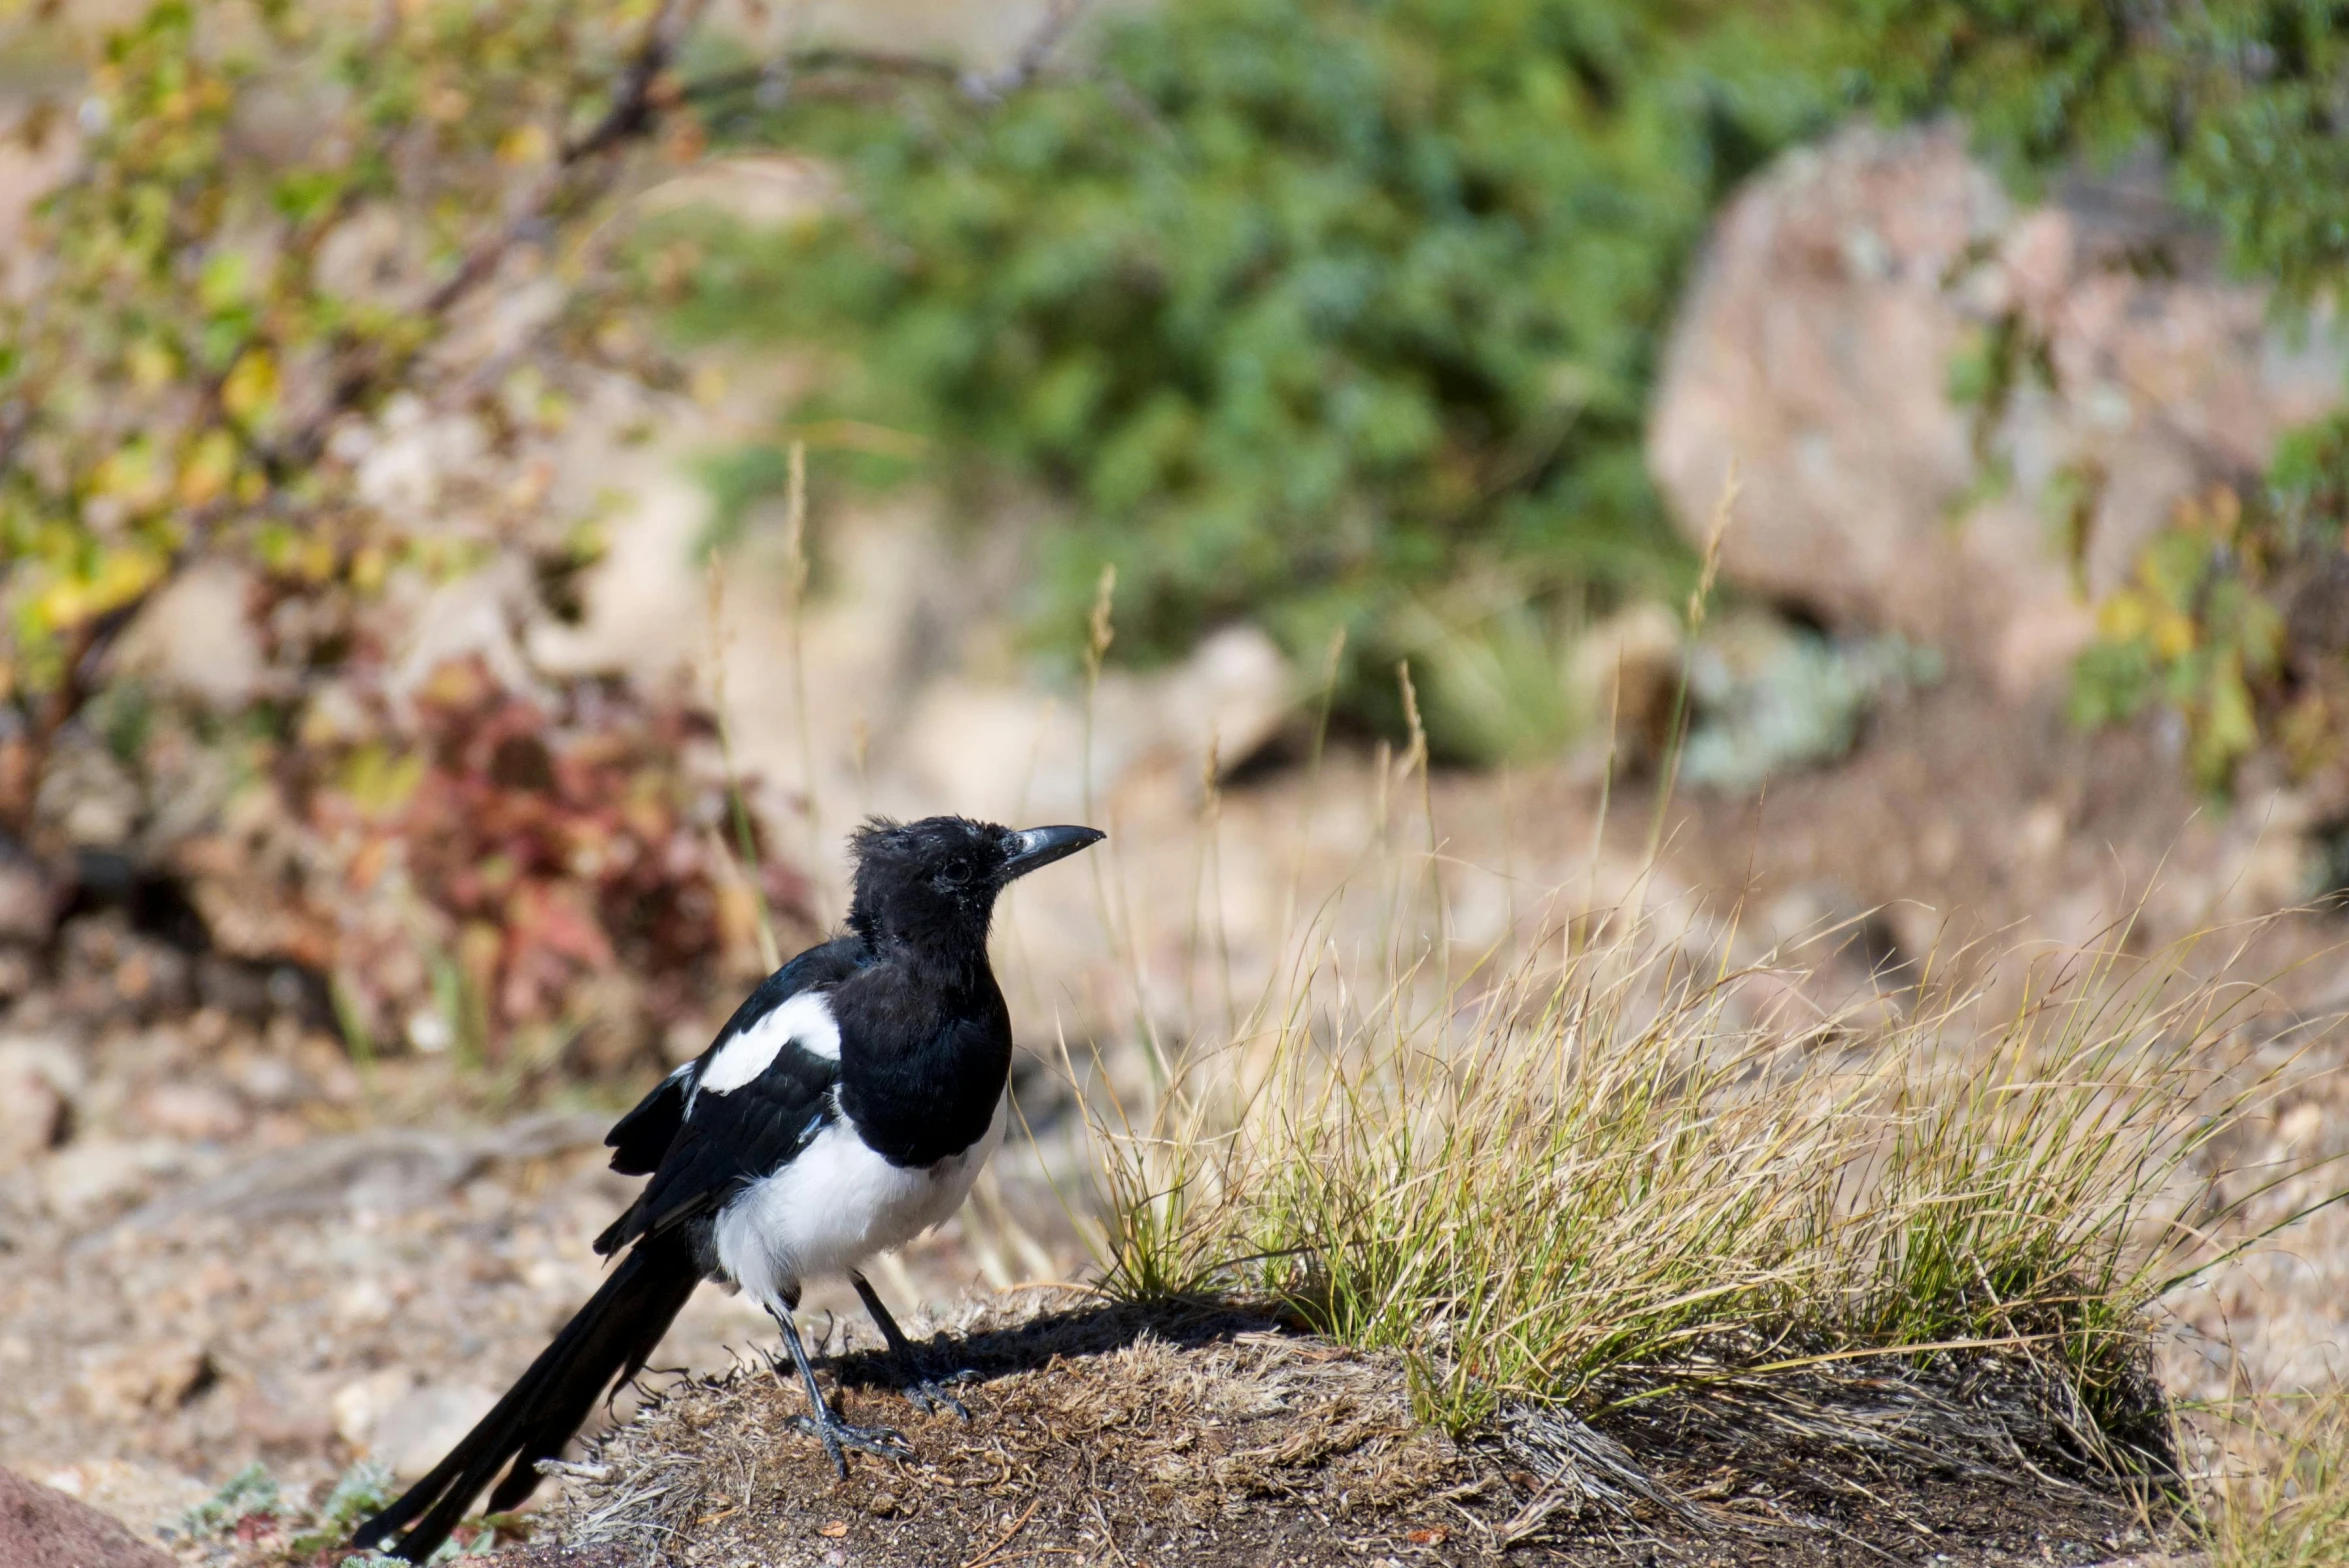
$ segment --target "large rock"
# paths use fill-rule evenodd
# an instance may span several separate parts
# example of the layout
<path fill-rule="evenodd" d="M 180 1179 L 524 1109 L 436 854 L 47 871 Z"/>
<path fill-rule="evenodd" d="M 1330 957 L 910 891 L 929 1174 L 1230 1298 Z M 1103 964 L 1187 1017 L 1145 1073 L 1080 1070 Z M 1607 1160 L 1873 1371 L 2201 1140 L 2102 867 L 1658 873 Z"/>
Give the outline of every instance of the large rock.
<path fill-rule="evenodd" d="M 1784 158 L 1732 201 L 1718 225 L 1668 349 L 1651 429 L 1650 463 L 1685 533 L 1703 543 L 1734 461 L 1741 487 L 1721 554 L 1729 578 L 1843 624 L 1898 631 L 1933 643 L 2018 690 L 2060 671 L 2091 631 L 2090 600 L 2119 581 L 2183 496 L 2263 468 L 2280 432 L 2328 413 L 2344 396 L 2344 355 L 2323 332 L 2299 344 L 2269 323 L 2264 292 L 2219 281 L 2212 244 L 2183 226 L 2152 179 L 2076 186 L 2042 209 L 2019 209 L 1946 126 L 1896 132 L 1861 127 Z M 2036 353 L 2047 381 L 2026 373 L 1991 419 L 1951 398 L 1952 366 L 2003 332 Z M 2088 525 L 2075 559 L 2064 520 L 2076 501 Z"/>
<path fill-rule="evenodd" d="M 0 1563 L 10 1568 L 171 1568 L 172 1559 L 156 1547 L 142 1541 L 119 1521 L 59 1491 L 0 1468 Z"/>

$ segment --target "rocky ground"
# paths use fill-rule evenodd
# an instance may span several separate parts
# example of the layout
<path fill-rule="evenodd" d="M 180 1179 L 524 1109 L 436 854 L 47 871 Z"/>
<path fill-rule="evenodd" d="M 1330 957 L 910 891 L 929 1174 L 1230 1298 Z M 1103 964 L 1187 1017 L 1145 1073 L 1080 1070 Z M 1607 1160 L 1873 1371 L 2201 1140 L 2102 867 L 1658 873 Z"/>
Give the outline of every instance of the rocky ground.
<path fill-rule="evenodd" d="M 320 1488 L 361 1456 L 418 1474 L 527 1360 L 598 1276 L 588 1241 L 628 1192 L 600 1163 L 599 1136 L 632 1084 L 571 1085 L 557 1072 L 468 1079 L 444 1058 L 400 1057 L 361 1067 L 315 1018 L 188 970 L 190 960 L 114 913 L 77 923 L 51 980 L 22 988 L 0 1027 L 10 1161 L 0 1177 L 0 1462 L 150 1529 L 255 1460 L 293 1490 Z M 2017 726 L 1951 685 L 1879 714 L 1869 741 L 1845 764 L 1775 787 L 1760 803 L 1697 793 L 1666 820 L 1658 864 L 1638 878 L 1652 798 L 1627 785 L 1601 815 L 1598 785 L 1571 772 L 1437 778 L 1432 794 L 1458 942 L 1468 949 L 1636 887 L 1681 918 L 1682 940 L 1750 956 L 1904 894 L 1868 941 L 1826 941 L 1786 993 L 1828 1007 L 1927 953 L 1954 915 L 2057 956 L 2136 904 L 2151 942 L 2220 916 L 2261 852 L 2255 824 L 2189 818 L 2154 767 L 2158 736 L 2078 740 L 2057 725 Z M 884 1292 L 915 1309 L 943 1313 L 990 1291 L 1083 1275 L 1084 1162 L 1058 1041 L 1115 1040 L 1136 994 L 1151 998 L 1171 1039 L 1236 1005 L 1273 972 L 1286 910 L 1326 908 L 1332 939 L 1359 944 L 1375 931 L 1393 844 L 1419 832 L 1417 790 L 1393 790 L 1382 830 L 1373 759 L 1339 748 L 1317 778 L 1295 766 L 1223 792 L 1209 855 L 1200 801 L 1161 776 L 1131 779 L 1103 807 L 1121 853 L 1104 861 L 1112 921 L 1080 877 L 1022 891 L 1000 946 L 1025 1053 L 1017 1087 L 1038 1139 L 1019 1141 L 978 1203 L 881 1277 Z M 2331 1380 L 2349 1291 L 2349 1227 L 2330 1210 L 2173 1299 L 2168 1378 L 2181 1393 Z M 1015 1427 L 920 1430 L 937 1464 L 918 1507 L 956 1531 L 1008 1530 L 1049 1486 L 1000 1479 L 964 1498 L 951 1481 L 1004 1443 L 1041 1477 L 1070 1461 L 1050 1446 L 1049 1386 L 1010 1371 L 981 1400 Z M 656 1360 L 700 1380 L 751 1368 L 710 1398 L 741 1439 L 765 1422 L 759 1355 L 772 1332 L 737 1300 L 704 1291 Z M 2236 1139 L 2229 1157 L 2252 1168 L 2349 1154 L 2339 1075 L 2313 1079 Z M 2336 1007 L 2335 923 L 2312 915 L 2261 927 L 2240 971 L 2285 976 L 2270 1009 Z M 1365 1512 L 1360 1533 L 1403 1561 L 1430 1557 L 1419 1529 L 1479 1550 L 1532 1499 L 1499 1483 L 1484 1502 Z M 1207 1387 L 1196 1358 L 1273 1357 L 1312 1384 L 1313 1348 L 1227 1337 L 1184 1349 L 1134 1342 L 1080 1360 Z M 1160 1561 L 1171 1553 L 1070 1513 L 1059 1499 L 1021 1525 L 1029 1546 Z M 1361 1465 L 1440 1470 L 1444 1491 L 1507 1476 L 1398 1431 Z M 815 1492 L 761 1528 L 878 1531 L 869 1496 Z M 1277 1520 L 1202 1537 L 1237 1562 L 1279 1546 Z M 2245 1227 L 2321 1196 L 2322 1165 L 2262 1198 Z M 1267 1414 L 1242 1414 L 1210 1458 L 1277 1444 Z M 906 1525 L 850 1562 L 917 1561 L 922 1534 Z M 2051 1524 L 2099 1551 L 2118 1515 Z M 1093 1092 L 1139 1082 L 1133 1060 L 1114 1049 Z M 1964 1499 L 1916 1502 L 1963 1536 Z M 855 1307 L 839 1292 L 810 1299 L 818 1325 Z M 1311 1485 L 1349 1491 L 1342 1454 Z M 1937 778 L 1927 818 L 1898 805 Z M 758 1545 L 720 1532 L 710 1562 Z M 1139 1449 L 1114 1461 L 1144 1471 L 1169 1459 Z M 2005 1550 L 1994 1530 L 1965 1550 Z"/>

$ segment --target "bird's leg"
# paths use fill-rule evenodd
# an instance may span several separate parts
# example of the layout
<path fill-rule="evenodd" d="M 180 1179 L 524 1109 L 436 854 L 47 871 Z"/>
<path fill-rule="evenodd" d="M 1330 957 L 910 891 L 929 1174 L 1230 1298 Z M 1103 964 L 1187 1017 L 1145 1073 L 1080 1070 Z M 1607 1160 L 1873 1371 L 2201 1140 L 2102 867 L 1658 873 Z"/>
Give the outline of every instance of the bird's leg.
<path fill-rule="evenodd" d="M 901 1434 L 887 1427 L 860 1428 L 843 1422 L 823 1395 L 791 1314 L 770 1307 L 770 1314 L 779 1324 L 786 1346 L 804 1384 L 812 1414 L 792 1418 L 791 1425 L 820 1439 L 840 1476 L 846 1479 L 845 1447 L 892 1459 L 910 1459 L 913 1453 Z"/>
<path fill-rule="evenodd" d="M 944 1384 L 970 1380 L 976 1375 L 964 1370 L 940 1380 L 927 1377 L 920 1355 L 906 1338 L 869 1282 L 859 1273 L 851 1271 L 850 1278 L 868 1312 L 880 1330 L 903 1375 L 903 1390 L 909 1402 L 921 1411 L 950 1410 L 967 1422 L 971 1419 L 969 1411 Z"/>

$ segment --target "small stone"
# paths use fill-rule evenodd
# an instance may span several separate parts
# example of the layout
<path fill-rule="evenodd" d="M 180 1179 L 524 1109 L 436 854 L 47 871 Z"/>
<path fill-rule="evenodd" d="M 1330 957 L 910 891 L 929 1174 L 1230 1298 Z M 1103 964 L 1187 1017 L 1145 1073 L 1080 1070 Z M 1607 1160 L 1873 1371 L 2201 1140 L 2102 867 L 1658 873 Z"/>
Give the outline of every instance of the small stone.
<path fill-rule="evenodd" d="M 176 1082 L 157 1084 L 138 1097 L 133 1113 L 143 1129 L 160 1135 L 195 1142 L 224 1142 L 241 1136 L 250 1126 L 250 1114 L 242 1102 L 227 1090 L 212 1084 L 196 1082 Z"/>
<path fill-rule="evenodd" d="M 232 1070 L 238 1088 L 246 1099 L 262 1106 L 275 1108 L 293 1105 L 300 1096 L 303 1086 L 300 1072 L 289 1063 L 277 1057 L 256 1054 L 243 1059 Z"/>
<path fill-rule="evenodd" d="M 1679 620 L 1663 606 L 1645 600 L 1604 619 L 1577 639 L 1567 659 L 1567 681 L 1579 709 L 1628 763 L 1643 764 L 1659 754 L 1668 741 L 1681 674 L 1683 637 Z"/>
<path fill-rule="evenodd" d="M 180 1408 L 214 1380 L 215 1371 L 203 1345 L 192 1341 L 168 1341 L 131 1346 L 91 1366 L 80 1379 L 80 1389 L 93 1412 L 108 1419 L 128 1421 Z"/>
<path fill-rule="evenodd" d="M 68 1124 L 68 1105 L 64 1096 L 49 1078 L 28 1062 L 0 1060 L 0 1171 L 15 1168 L 46 1152 L 64 1139 Z"/>
<path fill-rule="evenodd" d="M 101 1210 L 142 1193 L 152 1180 L 179 1167 L 183 1153 L 177 1144 L 160 1140 L 80 1139 L 53 1155 L 40 1170 L 43 1196 L 52 1212 L 71 1223 L 87 1220 Z"/>
<path fill-rule="evenodd" d="M 35 958 L 31 950 L 23 946 L 0 944 L 0 1001 L 23 997 L 33 990 L 37 977 Z"/>
<path fill-rule="evenodd" d="M 46 942 L 52 934 L 59 900 L 55 882 L 38 861 L 0 840 L 0 939 L 35 944 Z"/>
<path fill-rule="evenodd" d="M 430 1385 L 411 1392 L 384 1411 L 375 1428 L 370 1456 L 390 1465 L 396 1477 L 406 1482 L 425 1475 L 496 1403 L 496 1393 L 475 1385 Z"/>
<path fill-rule="evenodd" d="M 410 1372 L 397 1368 L 380 1370 L 339 1387 L 328 1400 L 335 1433 L 354 1450 L 364 1452 L 371 1447 L 383 1415 L 402 1400 L 415 1386 Z"/>

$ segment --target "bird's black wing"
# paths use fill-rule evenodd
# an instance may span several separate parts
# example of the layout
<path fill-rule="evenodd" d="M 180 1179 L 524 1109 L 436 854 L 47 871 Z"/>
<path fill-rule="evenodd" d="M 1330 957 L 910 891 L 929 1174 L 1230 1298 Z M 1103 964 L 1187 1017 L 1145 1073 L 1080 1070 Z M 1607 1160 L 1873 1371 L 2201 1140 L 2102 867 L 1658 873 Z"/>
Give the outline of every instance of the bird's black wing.
<path fill-rule="evenodd" d="M 701 1073 L 717 1051 L 791 997 L 812 988 L 838 981 L 856 967 L 860 944 L 853 938 L 844 937 L 806 950 L 779 969 L 749 995 L 701 1055 L 676 1069 L 610 1129 L 604 1143 L 615 1150 L 609 1168 L 624 1175 L 649 1175 L 657 1169 L 677 1137 Z"/>
<path fill-rule="evenodd" d="M 726 1091 L 700 1092 L 701 1079 L 721 1051 L 795 996 L 825 988 L 855 970 L 863 947 L 853 936 L 807 950 L 775 973 L 746 999 L 702 1056 L 673 1073 L 613 1127 L 605 1142 L 615 1150 L 611 1168 L 626 1174 L 649 1174 L 652 1178 L 629 1209 L 595 1241 L 596 1251 L 608 1255 L 642 1235 L 658 1233 L 717 1208 L 743 1184 L 771 1173 L 797 1154 L 835 1112 L 831 1092 L 838 1080 L 838 1062 L 786 1041 L 756 1078 Z"/>

